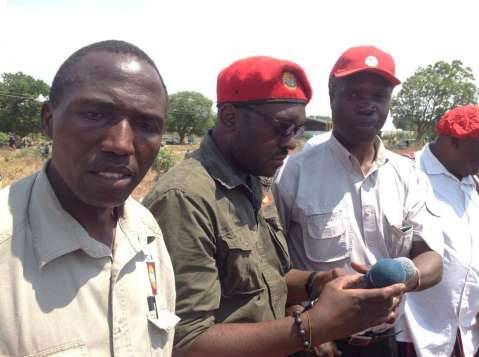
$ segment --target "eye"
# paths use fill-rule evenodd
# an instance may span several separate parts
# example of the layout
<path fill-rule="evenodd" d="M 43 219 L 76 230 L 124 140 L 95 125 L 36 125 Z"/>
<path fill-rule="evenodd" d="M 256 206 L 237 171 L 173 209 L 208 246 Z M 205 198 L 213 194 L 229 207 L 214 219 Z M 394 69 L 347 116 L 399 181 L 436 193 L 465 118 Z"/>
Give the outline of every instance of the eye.
<path fill-rule="evenodd" d="M 348 91 L 350 92 L 346 92 L 346 97 L 351 100 L 354 100 L 358 98 L 359 97 L 359 93 L 355 91 Z"/>
<path fill-rule="evenodd" d="M 157 118 L 146 117 L 142 117 L 137 120 L 137 124 L 140 129 L 153 133 L 161 133 L 162 129 L 162 126 Z"/>
<path fill-rule="evenodd" d="M 377 93 L 373 95 L 373 99 L 376 101 L 380 102 L 384 102 L 387 101 L 388 98 L 386 94 L 382 93 Z"/>
<path fill-rule="evenodd" d="M 104 119 L 106 116 L 104 112 L 96 111 L 82 111 L 84 112 L 80 112 L 80 115 L 85 118 L 91 120 L 97 120 Z"/>

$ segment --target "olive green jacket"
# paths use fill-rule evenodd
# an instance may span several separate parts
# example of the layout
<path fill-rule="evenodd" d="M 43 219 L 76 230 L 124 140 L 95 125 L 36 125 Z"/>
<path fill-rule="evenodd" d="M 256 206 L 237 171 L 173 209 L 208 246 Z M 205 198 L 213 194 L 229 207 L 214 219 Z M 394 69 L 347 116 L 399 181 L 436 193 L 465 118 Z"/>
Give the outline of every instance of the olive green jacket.
<path fill-rule="evenodd" d="M 161 227 L 174 266 L 177 294 L 176 313 L 181 319 L 175 333 L 175 352 L 186 350 L 197 336 L 214 324 L 238 322 L 256 322 L 284 318 L 287 290 L 284 277 L 291 267 L 285 239 L 272 198 L 268 180 L 249 176 L 246 183 L 234 170 L 221 154 L 210 134 L 207 134 L 199 149 L 163 176 L 143 202 L 152 212 Z"/>

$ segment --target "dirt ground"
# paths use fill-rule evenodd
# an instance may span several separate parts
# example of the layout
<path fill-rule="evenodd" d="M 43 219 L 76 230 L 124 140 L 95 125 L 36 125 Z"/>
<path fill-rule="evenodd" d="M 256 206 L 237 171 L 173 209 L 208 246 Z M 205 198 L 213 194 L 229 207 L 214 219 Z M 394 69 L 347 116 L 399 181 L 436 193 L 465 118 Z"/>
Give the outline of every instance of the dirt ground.
<path fill-rule="evenodd" d="M 0 187 L 4 187 L 21 178 L 29 175 L 40 169 L 45 160 L 41 157 L 39 147 L 33 147 L 14 150 L 0 147 Z M 150 170 L 140 184 L 132 194 L 134 198 L 139 199 L 143 198 L 149 191 L 157 179 L 157 174 L 152 170 Z M 165 145 L 171 151 L 176 163 L 182 160 L 187 150 L 192 151 L 196 149 L 199 145 Z M 401 150 L 394 150 L 401 154 L 418 149 L 414 147 Z M 304 142 L 298 143 L 297 151 L 301 149 Z"/>
<path fill-rule="evenodd" d="M 40 169 L 45 161 L 40 155 L 40 151 L 38 147 L 31 147 L 29 148 L 13 150 L 6 148 L 0 148 L 0 187 L 5 187 L 15 181 L 23 177 L 30 175 Z M 150 190 L 157 178 L 156 172 L 150 170 L 140 184 L 132 194 L 134 198 L 139 199 L 143 198 Z M 172 153 L 176 163 L 182 160 L 187 150 L 191 151 L 197 148 L 197 145 L 168 145 L 166 146 Z"/>

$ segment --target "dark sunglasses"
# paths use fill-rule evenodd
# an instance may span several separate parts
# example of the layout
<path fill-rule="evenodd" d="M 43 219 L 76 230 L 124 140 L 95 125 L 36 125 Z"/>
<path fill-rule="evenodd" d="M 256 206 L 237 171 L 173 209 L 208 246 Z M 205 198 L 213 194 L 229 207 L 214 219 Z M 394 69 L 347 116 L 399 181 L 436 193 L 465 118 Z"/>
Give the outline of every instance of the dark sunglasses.
<path fill-rule="evenodd" d="M 268 115 L 251 107 L 251 106 L 242 105 L 238 108 L 244 109 L 253 113 L 263 118 L 270 122 L 274 130 L 280 135 L 284 138 L 289 138 L 287 139 L 293 138 L 295 139 L 301 137 L 304 133 L 304 124 L 298 125 L 284 121 L 279 120 Z"/>

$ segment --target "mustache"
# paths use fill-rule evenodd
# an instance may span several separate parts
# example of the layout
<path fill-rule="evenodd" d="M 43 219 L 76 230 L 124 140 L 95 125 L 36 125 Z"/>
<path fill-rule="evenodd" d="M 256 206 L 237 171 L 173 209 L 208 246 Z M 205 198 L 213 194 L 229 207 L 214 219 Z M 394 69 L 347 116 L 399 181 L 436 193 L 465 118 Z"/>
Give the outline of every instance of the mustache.
<path fill-rule="evenodd" d="M 101 161 L 94 162 L 89 166 L 89 171 L 95 172 L 109 172 L 118 173 L 129 176 L 133 176 L 137 170 L 133 166 L 135 165 L 110 162 L 112 161 L 101 160 Z"/>

